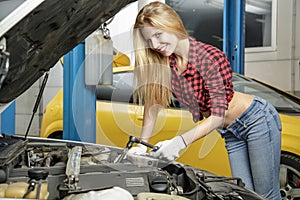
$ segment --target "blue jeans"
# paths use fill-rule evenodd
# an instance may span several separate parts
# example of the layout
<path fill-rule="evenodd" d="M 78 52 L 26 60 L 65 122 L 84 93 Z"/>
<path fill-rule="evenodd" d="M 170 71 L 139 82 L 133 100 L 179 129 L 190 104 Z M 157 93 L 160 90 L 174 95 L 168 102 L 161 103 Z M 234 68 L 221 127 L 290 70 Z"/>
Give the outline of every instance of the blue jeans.
<path fill-rule="evenodd" d="M 249 108 L 244 113 L 223 129 L 218 129 L 225 141 L 233 177 L 240 177 L 246 186 L 269 200 L 281 200 L 279 178 L 280 163 L 281 143 L 281 131 L 282 129 L 280 119 L 277 112 L 273 106 L 265 100 L 259 97 L 255 96 L 253 101 Z"/>

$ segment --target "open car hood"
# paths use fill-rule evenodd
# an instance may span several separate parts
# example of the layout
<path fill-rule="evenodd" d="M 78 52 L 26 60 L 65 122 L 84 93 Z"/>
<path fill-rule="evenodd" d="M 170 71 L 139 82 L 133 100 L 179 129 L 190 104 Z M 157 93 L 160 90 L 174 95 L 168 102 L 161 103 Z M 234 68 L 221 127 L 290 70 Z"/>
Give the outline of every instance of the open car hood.
<path fill-rule="evenodd" d="M 135 0 L 48 0 L 40 0 L 40 4 L 31 10 L 16 23 L 17 18 L 11 14 L 20 15 L 22 10 L 19 12 L 13 12 L 0 22 L 0 38 L 2 45 L 0 49 L 0 103 L 7 103 L 13 100 L 25 91 L 47 71 L 64 55 L 72 49 L 94 31 L 103 23 L 112 17 L 124 7 Z M 7 25 L 3 23 L 9 21 L 8 26 L 15 22 L 15 25 L 7 30 Z M 25 1 L 22 5 L 27 3 L 27 8 L 30 7 L 30 1 Z"/>

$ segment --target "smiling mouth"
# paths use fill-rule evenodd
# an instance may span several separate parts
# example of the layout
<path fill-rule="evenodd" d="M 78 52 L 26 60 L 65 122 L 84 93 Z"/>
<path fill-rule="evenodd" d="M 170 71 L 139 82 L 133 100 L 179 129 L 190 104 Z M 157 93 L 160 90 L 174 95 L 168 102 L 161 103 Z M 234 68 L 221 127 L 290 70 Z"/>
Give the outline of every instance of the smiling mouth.
<path fill-rule="evenodd" d="M 163 47 L 158 49 L 159 52 L 164 54 L 166 52 L 167 46 L 165 44 Z"/>

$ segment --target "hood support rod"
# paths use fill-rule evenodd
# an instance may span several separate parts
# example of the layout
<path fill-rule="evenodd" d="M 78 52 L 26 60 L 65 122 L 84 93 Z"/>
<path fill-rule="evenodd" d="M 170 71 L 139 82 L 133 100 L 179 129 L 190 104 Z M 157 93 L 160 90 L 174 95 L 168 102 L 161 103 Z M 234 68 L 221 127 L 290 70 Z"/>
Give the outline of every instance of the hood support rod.
<path fill-rule="evenodd" d="M 36 113 L 41 100 L 42 95 L 44 91 L 48 78 L 49 74 L 48 70 L 45 74 L 40 90 L 34 106 L 33 112 L 28 126 L 27 129 L 24 140 L 26 140 L 31 126 L 35 113 Z"/>

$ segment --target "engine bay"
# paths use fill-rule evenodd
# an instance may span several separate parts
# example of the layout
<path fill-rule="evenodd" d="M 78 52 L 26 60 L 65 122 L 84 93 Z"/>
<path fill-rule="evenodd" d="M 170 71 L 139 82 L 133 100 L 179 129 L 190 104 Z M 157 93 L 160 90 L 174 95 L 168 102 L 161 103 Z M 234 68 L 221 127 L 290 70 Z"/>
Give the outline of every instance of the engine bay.
<path fill-rule="evenodd" d="M 37 138 L 27 138 L 26 140 L 20 137 L 4 135 L 0 138 L 0 146 L 1 150 L 0 157 L 1 162 L 0 167 L 0 197 L 5 198 L 23 198 L 46 199 L 76 199 L 76 196 L 94 192 L 108 191 L 114 188 L 122 189 L 132 196 L 132 199 L 148 199 L 155 196 L 156 199 L 248 199 L 263 199 L 255 193 L 245 188 L 241 180 L 237 178 L 232 178 L 217 176 L 208 172 L 175 162 L 169 163 L 147 156 L 135 156 L 130 158 L 125 156 L 120 162 L 120 157 L 124 154 L 124 149 L 96 144 L 53 139 Z"/>

